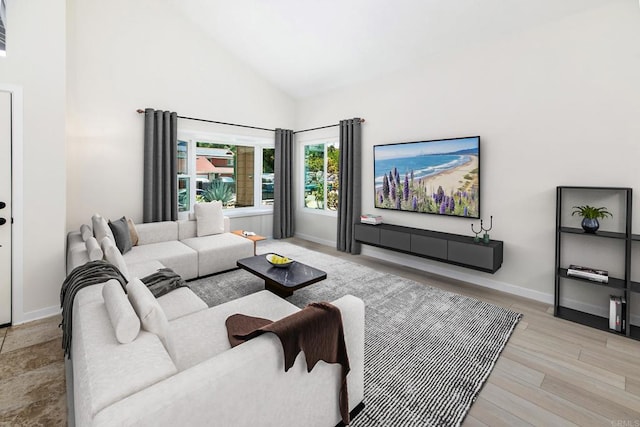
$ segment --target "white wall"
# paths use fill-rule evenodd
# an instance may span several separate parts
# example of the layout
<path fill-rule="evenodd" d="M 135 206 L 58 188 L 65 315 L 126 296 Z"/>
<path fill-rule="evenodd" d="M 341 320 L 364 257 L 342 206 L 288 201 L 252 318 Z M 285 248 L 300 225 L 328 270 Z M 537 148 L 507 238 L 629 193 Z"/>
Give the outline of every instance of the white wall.
<path fill-rule="evenodd" d="M 419 66 L 328 94 L 303 100 L 298 105 L 296 129 L 331 123 L 344 118 L 363 117 L 363 211 L 383 215 L 385 222 L 469 235 L 471 220 L 373 209 L 373 145 L 410 141 L 476 135 L 481 135 L 482 217 L 494 216 L 494 226 L 490 236 L 505 242 L 504 264 L 495 276 L 419 259 L 410 260 L 424 268 L 460 277 L 486 285 L 494 285 L 532 297 L 548 300 L 553 293 L 555 206 L 555 186 L 560 185 L 628 186 L 636 189 L 634 231 L 640 235 L 640 179 L 637 168 L 640 150 L 640 11 L 637 2 L 618 2 L 492 43 L 426 60 Z M 315 217 L 298 213 L 296 230 L 322 241 L 327 233 L 314 231 Z"/>
<path fill-rule="evenodd" d="M 109 219 L 125 215 L 141 222 L 142 212 L 143 116 L 136 113 L 136 109 L 146 107 L 176 111 L 179 115 L 272 128 L 277 127 L 292 128 L 295 102 L 216 44 L 167 3 L 148 0 L 132 1 L 69 0 L 68 73 L 68 204 L 67 229 L 76 229 L 96 211 Z M 238 128 L 179 120 L 179 129 L 193 129 L 215 133 L 239 133 Z M 272 133 L 255 130 L 254 135 L 273 137 Z M 269 229 L 253 231 L 271 233 Z"/>
<path fill-rule="evenodd" d="M 7 1 L 7 56 L 0 58 L 0 84 L 19 86 L 23 91 L 23 194 L 13 196 L 23 199 L 24 218 L 15 218 L 23 227 L 23 253 L 13 253 L 13 257 L 22 257 L 23 271 L 13 273 L 22 276 L 22 305 L 14 308 L 14 324 L 55 313 L 59 304 L 60 287 L 64 278 L 65 200 L 65 0 Z"/>

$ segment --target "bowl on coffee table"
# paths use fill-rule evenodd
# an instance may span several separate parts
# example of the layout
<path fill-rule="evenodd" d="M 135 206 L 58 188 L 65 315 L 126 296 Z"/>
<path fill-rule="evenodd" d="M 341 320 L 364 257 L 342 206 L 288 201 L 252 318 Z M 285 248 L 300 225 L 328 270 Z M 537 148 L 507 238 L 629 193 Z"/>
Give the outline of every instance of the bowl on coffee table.
<path fill-rule="evenodd" d="M 290 258 L 277 254 L 273 253 L 269 253 L 265 255 L 266 260 L 273 266 L 279 268 L 286 268 L 290 266 L 295 261 Z"/>

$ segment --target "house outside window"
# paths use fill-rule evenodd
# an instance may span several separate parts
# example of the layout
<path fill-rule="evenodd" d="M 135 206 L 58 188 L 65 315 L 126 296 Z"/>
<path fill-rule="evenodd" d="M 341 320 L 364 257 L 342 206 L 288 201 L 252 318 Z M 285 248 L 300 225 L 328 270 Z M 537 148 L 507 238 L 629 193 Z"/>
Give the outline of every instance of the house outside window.
<path fill-rule="evenodd" d="M 273 140 L 252 137 L 214 134 L 192 134 L 188 132 L 181 132 L 178 136 L 177 154 L 178 204 L 179 216 L 184 217 L 192 211 L 195 203 L 221 201 L 226 215 L 244 213 L 249 214 L 272 209 L 273 199 Z"/>
<path fill-rule="evenodd" d="M 304 182 L 303 194 L 304 208 L 314 211 L 323 212 L 336 212 L 338 205 L 338 194 L 339 190 L 338 186 L 339 166 L 339 146 L 338 142 L 334 140 L 327 141 L 307 143 L 302 146 L 303 150 L 303 184 Z"/>

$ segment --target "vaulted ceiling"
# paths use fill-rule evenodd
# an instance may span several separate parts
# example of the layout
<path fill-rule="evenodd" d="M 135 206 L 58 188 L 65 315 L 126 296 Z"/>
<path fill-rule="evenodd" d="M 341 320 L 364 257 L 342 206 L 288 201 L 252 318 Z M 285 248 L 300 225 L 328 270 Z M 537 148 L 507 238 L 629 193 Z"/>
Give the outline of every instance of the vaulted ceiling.
<path fill-rule="evenodd" d="M 278 87 L 297 99 L 321 93 L 397 70 L 442 54 L 453 53 L 479 43 L 485 43 L 539 26 L 601 6 L 608 2 L 629 0 L 167 0 L 181 13 L 188 17 L 209 36 Z"/>

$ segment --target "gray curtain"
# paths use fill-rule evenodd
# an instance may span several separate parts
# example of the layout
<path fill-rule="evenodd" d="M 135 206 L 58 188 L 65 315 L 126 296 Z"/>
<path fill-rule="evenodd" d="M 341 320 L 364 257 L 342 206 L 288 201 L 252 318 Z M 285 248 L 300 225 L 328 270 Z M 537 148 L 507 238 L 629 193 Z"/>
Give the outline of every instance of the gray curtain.
<path fill-rule="evenodd" d="M 278 239 L 292 237 L 294 233 L 293 218 L 293 182 L 292 178 L 293 172 L 293 131 L 277 128 L 275 134 L 274 183 L 273 233 L 273 238 Z"/>
<path fill-rule="evenodd" d="M 170 221 L 177 221 L 177 158 L 177 113 L 173 112 L 155 110 L 147 108 L 145 112 L 144 147 L 144 172 L 143 195 L 143 222 Z"/>
<path fill-rule="evenodd" d="M 361 207 L 361 118 L 340 120 L 340 132 L 339 173 L 339 194 L 337 230 L 337 250 L 355 254 L 360 254 L 361 245 L 355 241 L 354 224 L 360 221 Z"/>

